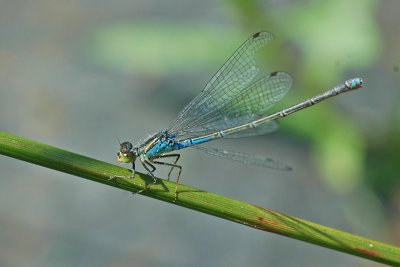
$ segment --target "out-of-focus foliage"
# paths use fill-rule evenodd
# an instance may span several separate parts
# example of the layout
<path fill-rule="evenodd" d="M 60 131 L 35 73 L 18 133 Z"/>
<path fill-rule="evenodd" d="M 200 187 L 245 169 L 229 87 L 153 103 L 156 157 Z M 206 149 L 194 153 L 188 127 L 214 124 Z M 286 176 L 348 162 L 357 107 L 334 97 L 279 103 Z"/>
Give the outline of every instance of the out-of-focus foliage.
<path fill-rule="evenodd" d="M 196 69 L 209 67 L 211 65 L 219 65 L 229 53 L 223 51 L 238 42 L 239 37 L 232 29 L 228 30 L 221 27 L 216 27 L 213 25 L 186 25 L 171 23 L 152 23 L 148 24 L 132 23 L 118 23 L 99 29 L 93 36 L 91 40 L 88 52 L 92 55 L 94 61 L 105 66 L 128 72 L 143 73 L 149 75 L 170 75 L 181 71 L 188 68 Z M 226 40 L 231 40 L 230 44 L 227 44 Z M 192 30 L 196 27 L 196 31 Z"/>

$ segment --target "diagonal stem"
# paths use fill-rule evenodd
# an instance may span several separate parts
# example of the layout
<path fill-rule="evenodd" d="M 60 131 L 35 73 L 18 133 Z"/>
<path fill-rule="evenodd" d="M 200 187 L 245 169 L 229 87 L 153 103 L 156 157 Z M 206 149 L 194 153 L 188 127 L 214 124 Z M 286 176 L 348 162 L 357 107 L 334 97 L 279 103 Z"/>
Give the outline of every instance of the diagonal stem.
<path fill-rule="evenodd" d="M 310 243 L 379 262 L 397 266 L 400 266 L 400 248 L 341 231 L 260 207 L 183 185 L 179 185 L 177 200 L 174 204 L 175 193 L 175 183 L 160 179 L 159 181 L 141 194 L 157 199 L 218 217 L 235 222 L 261 230 L 304 241 Z M 110 180 L 109 176 L 127 176 L 131 174 L 127 169 L 91 158 L 3 132 L 0 132 L 0 154 L 4 155 L 60 171 L 132 192 L 140 191 L 148 184 L 152 183 L 153 179 L 148 175 L 137 173 L 133 179 L 117 178 Z"/>

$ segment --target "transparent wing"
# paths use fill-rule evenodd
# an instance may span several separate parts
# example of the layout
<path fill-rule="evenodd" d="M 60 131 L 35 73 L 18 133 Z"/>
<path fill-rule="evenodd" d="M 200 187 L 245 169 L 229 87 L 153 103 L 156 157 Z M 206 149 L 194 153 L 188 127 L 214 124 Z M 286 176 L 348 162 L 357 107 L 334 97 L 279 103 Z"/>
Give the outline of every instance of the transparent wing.
<path fill-rule="evenodd" d="M 211 110 L 203 111 L 203 113 L 198 112 L 196 117 L 187 120 L 181 129 L 176 129 L 172 132 L 179 138 L 189 138 L 214 132 L 220 131 L 256 120 L 267 115 L 267 111 L 287 93 L 292 84 L 292 79 L 287 73 L 281 72 L 275 72 L 265 76 L 242 90 L 235 96 L 224 102 L 221 102 Z M 276 125 L 271 122 L 265 125 L 259 126 L 261 129 L 250 129 L 240 133 L 233 134 L 229 137 L 239 137 L 263 134 L 274 130 Z"/>
<path fill-rule="evenodd" d="M 206 153 L 216 156 L 224 158 L 251 165 L 259 166 L 273 169 L 289 171 L 293 169 L 285 164 L 266 157 L 248 154 L 230 151 L 213 148 L 208 148 L 200 146 L 193 146 L 197 149 Z"/>
<path fill-rule="evenodd" d="M 208 83 L 202 92 L 189 103 L 179 114 L 177 118 L 172 124 L 169 129 L 172 133 L 178 134 L 182 131 L 186 131 L 193 128 L 195 119 L 209 113 L 214 112 L 226 103 L 239 94 L 247 87 L 257 74 L 258 70 L 255 65 L 255 52 L 261 47 L 271 42 L 274 38 L 272 34 L 267 32 L 259 32 L 250 37 L 247 41 L 242 44 L 218 71 Z"/>

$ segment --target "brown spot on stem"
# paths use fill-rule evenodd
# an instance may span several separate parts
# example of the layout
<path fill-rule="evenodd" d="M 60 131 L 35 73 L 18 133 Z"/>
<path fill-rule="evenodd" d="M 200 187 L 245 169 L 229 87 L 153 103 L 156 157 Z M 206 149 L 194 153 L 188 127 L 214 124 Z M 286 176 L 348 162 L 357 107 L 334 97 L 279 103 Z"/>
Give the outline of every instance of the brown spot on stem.
<path fill-rule="evenodd" d="M 380 254 L 375 251 L 370 250 L 361 248 L 355 248 L 355 250 L 363 254 L 364 254 L 376 257 L 377 256 Z"/>

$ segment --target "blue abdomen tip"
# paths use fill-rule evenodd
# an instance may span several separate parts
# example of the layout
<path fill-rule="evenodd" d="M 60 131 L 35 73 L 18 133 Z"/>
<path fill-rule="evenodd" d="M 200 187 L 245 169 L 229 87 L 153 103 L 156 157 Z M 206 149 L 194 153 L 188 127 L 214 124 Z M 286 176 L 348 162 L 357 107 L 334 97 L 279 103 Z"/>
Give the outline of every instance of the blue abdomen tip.
<path fill-rule="evenodd" d="M 361 78 L 353 78 L 355 79 L 348 80 L 346 84 L 348 88 L 352 90 L 356 89 L 361 88 L 363 83 L 363 79 Z"/>

